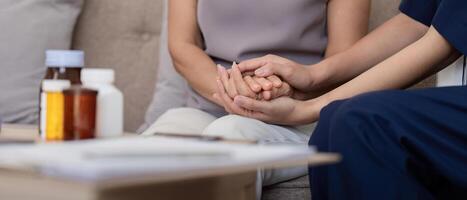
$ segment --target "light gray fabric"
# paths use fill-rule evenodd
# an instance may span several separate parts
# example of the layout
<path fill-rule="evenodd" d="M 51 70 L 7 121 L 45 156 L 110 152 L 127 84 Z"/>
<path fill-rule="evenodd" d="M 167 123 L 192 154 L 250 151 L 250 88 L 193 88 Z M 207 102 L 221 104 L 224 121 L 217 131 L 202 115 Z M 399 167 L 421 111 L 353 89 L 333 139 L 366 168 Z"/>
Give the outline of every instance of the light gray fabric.
<path fill-rule="evenodd" d="M 161 34 L 158 77 L 156 82 L 155 91 L 153 98 L 145 116 L 145 123 L 138 129 L 138 133 L 141 133 L 147 129 L 163 114 L 168 110 L 174 108 L 182 107 L 186 106 L 188 95 L 188 85 L 184 78 L 175 71 L 168 49 L 167 13 L 167 0 L 164 0 L 164 13 Z"/>
<path fill-rule="evenodd" d="M 320 61 L 327 43 L 327 37 L 325 33 L 326 7 L 326 0 L 302 0 L 291 2 L 277 0 L 273 2 L 263 3 L 258 0 L 242 0 L 238 1 L 222 0 L 200 0 L 198 5 L 199 24 L 205 39 L 206 51 L 217 63 L 230 67 L 230 61 L 239 61 L 268 54 L 277 54 L 305 64 L 311 64 Z M 154 96 L 145 118 L 145 122 L 140 128 L 138 132 L 143 132 L 160 117 L 163 113 L 172 108 L 187 106 L 205 111 L 217 117 L 226 115 L 224 108 L 218 106 L 198 94 L 188 86 L 186 81 L 175 71 L 167 47 L 167 4 L 165 0 L 165 10 L 161 40 L 160 67 Z M 250 13 L 247 7 L 252 7 L 261 12 Z M 229 13 L 223 13 L 229 9 Z M 275 10 L 279 12 L 270 12 Z"/>
<path fill-rule="evenodd" d="M 303 64 L 311 64 L 320 61 L 327 45 L 326 26 L 326 8 L 327 0 L 295 0 L 291 1 L 277 0 L 238 0 L 234 1 L 230 0 L 198 0 L 198 19 L 200 28 L 204 37 L 205 49 L 206 53 L 212 57 L 217 61 L 228 61 L 223 64 L 229 64 L 233 61 L 240 61 L 251 58 L 262 56 L 266 54 L 274 54 L 294 60 Z"/>
<path fill-rule="evenodd" d="M 216 63 L 229 67 L 233 61 L 240 62 L 247 59 L 273 54 L 281 56 L 303 64 L 312 64 L 320 61 L 327 45 L 326 24 L 326 14 L 327 0 L 295 0 L 291 1 L 277 0 L 204 0 L 198 0 L 198 23 L 204 38 L 205 52 L 214 59 Z M 198 108 L 217 116 L 225 115 L 224 110 L 203 98 L 194 91 L 190 90 L 191 97 L 187 106 Z"/>
<path fill-rule="evenodd" d="M 304 176 L 299 178 L 285 182 L 263 188 L 263 194 L 261 200 L 280 200 L 284 199 L 291 200 L 308 200 L 312 199 L 311 196 L 308 178 L 308 176 Z"/>
<path fill-rule="evenodd" d="M 73 29 L 82 6 L 83 0 L 1 0 L 0 3 L 0 74 L 0 114 L 3 118 L 3 123 L 36 123 L 38 118 L 38 110 L 39 84 L 45 72 L 45 49 L 69 49 L 71 41 Z"/>

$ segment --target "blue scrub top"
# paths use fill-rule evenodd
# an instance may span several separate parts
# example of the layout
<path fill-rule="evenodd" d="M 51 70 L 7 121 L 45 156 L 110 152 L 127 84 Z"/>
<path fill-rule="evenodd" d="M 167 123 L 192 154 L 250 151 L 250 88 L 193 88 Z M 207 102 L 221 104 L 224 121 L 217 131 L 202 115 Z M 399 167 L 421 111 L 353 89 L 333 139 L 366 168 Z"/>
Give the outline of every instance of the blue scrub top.
<path fill-rule="evenodd" d="M 400 11 L 410 17 L 428 26 L 432 26 L 453 46 L 464 55 L 467 55 L 467 0 L 403 0 L 400 6 Z"/>

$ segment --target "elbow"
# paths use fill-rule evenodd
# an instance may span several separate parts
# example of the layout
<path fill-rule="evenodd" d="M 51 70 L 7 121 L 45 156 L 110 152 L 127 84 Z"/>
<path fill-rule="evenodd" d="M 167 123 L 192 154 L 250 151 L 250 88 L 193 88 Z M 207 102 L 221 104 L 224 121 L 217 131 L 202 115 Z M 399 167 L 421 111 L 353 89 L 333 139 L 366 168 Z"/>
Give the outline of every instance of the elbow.
<path fill-rule="evenodd" d="M 168 47 L 168 51 L 172 60 L 173 65 L 175 70 L 179 73 L 182 74 L 183 70 L 183 65 L 179 64 L 181 63 L 181 60 L 180 60 L 183 56 L 182 57 L 183 51 L 183 43 L 177 42 L 173 42 L 169 41 Z"/>
<path fill-rule="evenodd" d="M 419 38 L 423 37 L 428 31 L 430 27 L 410 17 L 403 13 L 401 13 L 394 18 L 401 22 L 397 25 L 400 27 L 404 27 L 404 29 L 409 30 L 411 30 L 416 37 Z"/>

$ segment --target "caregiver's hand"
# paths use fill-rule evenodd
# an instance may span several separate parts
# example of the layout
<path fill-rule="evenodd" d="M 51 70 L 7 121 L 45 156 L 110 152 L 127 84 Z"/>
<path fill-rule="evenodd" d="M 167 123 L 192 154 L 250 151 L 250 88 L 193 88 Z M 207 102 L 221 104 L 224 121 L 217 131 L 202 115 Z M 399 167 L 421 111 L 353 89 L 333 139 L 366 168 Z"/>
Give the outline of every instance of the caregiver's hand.
<path fill-rule="evenodd" d="M 238 65 L 241 72 L 247 72 L 254 71 L 255 75 L 261 77 L 268 77 L 273 75 L 277 75 L 283 80 L 288 83 L 293 87 L 299 90 L 308 91 L 312 89 L 313 81 L 313 75 L 305 66 L 287 59 L 278 56 L 270 55 L 262 57 L 244 61 Z"/>
<path fill-rule="evenodd" d="M 226 92 L 232 99 L 238 95 L 249 96 L 247 97 L 258 99 L 269 100 L 283 96 L 293 96 L 293 89 L 288 84 L 284 83 L 276 76 L 272 76 L 265 78 L 259 77 L 243 76 L 235 62 L 230 70 L 228 71 L 223 67 L 218 65 L 218 75 L 225 88 Z"/>
<path fill-rule="evenodd" d="M 219 79 L 217 80 L 218 92 L 213 96 L 223 102 L 227 112 L 243 116 L 260 120 L 268 123 L 284 125 L 297 125 L 310 123 L 317 120 L 319 111 L 312 108 L 307 108 L 306 102 L 295 100 L 289 97 L 282 97 L 269 101 L 261 101 L 243 96 L 237 96 L 233 101 L 226 92 L 222 81 Z"/>
<path fill-rule="evenodd" d="M 299 110 L 301 106 L 301 101 L 295 100 L 289 97 L 282 97 L 268 101 L 260 101 L 243 96 L 237 96 L 234 100 L 234 104 L 244 110 L 248 111 L 243 116 L 260 120 L 268 123 L 284 125 L 297 125 L 301 124 L 302 119 L 296 114 L 300 114 L 296 111 Z"/>

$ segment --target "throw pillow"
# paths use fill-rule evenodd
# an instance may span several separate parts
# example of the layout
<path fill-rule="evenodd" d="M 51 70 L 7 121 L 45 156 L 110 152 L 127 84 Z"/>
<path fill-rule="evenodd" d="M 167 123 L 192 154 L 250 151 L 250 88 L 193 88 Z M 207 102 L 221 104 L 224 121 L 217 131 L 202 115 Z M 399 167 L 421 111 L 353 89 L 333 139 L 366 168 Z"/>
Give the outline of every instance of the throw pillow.
<path fill-rule="evenodd" d="M 45 64 L 45 51 L 48 49 L 69 49 L 74 26 L 82 6 L 83 0 L 0 0 L 0 7 L 0 48 L 0 115 L 5 123 L 36 123 L 38 118 L 38 109 L 39 89 L 40 81 L 43 77 L 46 69 Z"/>

